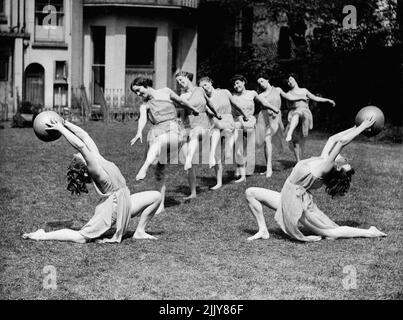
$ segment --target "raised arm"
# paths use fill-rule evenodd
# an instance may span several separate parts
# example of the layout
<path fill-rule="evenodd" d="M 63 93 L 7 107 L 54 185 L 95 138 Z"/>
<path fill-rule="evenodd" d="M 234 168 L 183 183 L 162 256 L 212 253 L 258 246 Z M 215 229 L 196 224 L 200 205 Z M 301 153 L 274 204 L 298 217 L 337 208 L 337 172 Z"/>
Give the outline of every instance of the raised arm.
<path fill-rule="evenodd" d="M 314 95 L 310 92 L 307 90 L 306 89 L 307 93 L 307 97 L 312 100 L 316 102 L 326 102 L 330 103 L 333 107 L 336 105 L 335 101 L 334 101 L 330 99 L 319 97 Z"/>
<path fill-rule="evenodd" d="M 45 130 L 55 130 L 60 132 L 66 139 L 77 151 L 81 153 L 87 164 L 88 171 L 92 178 L 95 180 L 102 178 L 106 173 L 99 164 L 98 160 L 99 158 L 99 153 L 92 151 L 87 147 L 86 143 L 77 136 L 71 131 L 62 123 L 56 120 L 52 120 L 46 124 L 49 127 Z"/>
<path fill-rule="evenodd" d="M 375 119 L 374 117 L 370 117 L 362 122 L 360 126 L 356 127 L 356 126 L 348 130 L 342 135 L 337 138 L 335 143 L 330 152 L 329 150 L 328 161 L 329 161 L 333 163 L 344 147 L 351 143 L 354 139 L 364 131 L 369 128 L 375 123 Z"/>
<path fill-rule="evenodd" d="M 275 113 L 277 114 L 281 111 L 266 100 L 266 99 L 256 93 L 254 100 L 260 103 L 264 108 L 269 109 Z"/>
<path fill-rule="evenodd" d="M 87 147 L 90 151 L 95 152 L 99 154 L 99 152 L 98 148 L 93 140 L 86 131 L 81 128 L 78 126 L 68 121 L 65 121 L 64 124 L 66 128 L 70 130 L 73 134 L 83 141 Z"/>
<path fill-rule="evenodd" d="M 322 151 L 321 155 L 322 157 L 326 157 L 329 156 L 330 151 L 332 150 L 335 145 L 339 140 L 341 138 L 348 133 L 352 132 L 356 128 L 355 126 L 353 127 L 338 133 L 330 137 L 329 138 L 327 142 Z"/>
<path fill-rule="evenodd" d="M 169 96 L 172 101 L 177 103 L 191 111 L 195 114 L 198 115 L 199 113 L 193 106 L 189 101 L 180 97 L 174 92 L 170 89 L 169 94 Z"/>
<path fill-rule="evenodd" d="M 147 106 L 146 104 L 142 104 L 140 107 L 140 116 L 138 122 L 138 128 L 136 136 L 131 140 L 130 145 L 132 146 L 140 139 L 141 144 L 142 142 L 142 133 L 146 125 L 147 121 Z"/>

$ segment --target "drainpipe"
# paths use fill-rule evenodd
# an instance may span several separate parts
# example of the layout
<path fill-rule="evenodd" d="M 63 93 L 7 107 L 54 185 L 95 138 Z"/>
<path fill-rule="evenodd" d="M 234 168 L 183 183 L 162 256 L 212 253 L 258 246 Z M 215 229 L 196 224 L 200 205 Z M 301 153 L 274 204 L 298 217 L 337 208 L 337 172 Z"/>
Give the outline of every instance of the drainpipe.
<path fill-rule="evenodd" d="M 21 33 L 25 33 L 26 25 L 26 0 L 23 0 L 23 24 L 21 29 Z"/>

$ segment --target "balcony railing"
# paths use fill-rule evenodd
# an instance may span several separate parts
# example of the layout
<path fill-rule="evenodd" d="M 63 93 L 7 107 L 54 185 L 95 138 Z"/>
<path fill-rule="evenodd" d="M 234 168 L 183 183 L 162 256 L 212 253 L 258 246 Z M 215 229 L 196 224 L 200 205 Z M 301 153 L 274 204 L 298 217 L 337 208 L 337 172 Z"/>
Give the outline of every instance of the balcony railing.
<path fill-rule="evenodd" d="M 84 0 L 84 5 L 87 6 L 132 6 L 153 7 L 176 8 L 198 8 L 200 0 Z"/>

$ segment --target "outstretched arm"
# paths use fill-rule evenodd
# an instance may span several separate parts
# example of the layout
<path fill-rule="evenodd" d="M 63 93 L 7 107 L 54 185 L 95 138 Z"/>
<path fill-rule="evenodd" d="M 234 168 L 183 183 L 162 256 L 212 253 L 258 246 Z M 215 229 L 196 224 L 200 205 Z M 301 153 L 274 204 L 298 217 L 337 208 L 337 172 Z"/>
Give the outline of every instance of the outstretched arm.
<path fill-rule="evenodd" d="M 95 152 L 99 154 L 99 152 L 98 148 L 93 140 L 86 131 L 81 128 L 78 126 L 68 121 L 64 122 L 65 127 L 69 130 L 76 136 L 84 142 L 87 147 L 90 151 Z"/>
<path fill-rule="evenodd" d="M 306 96 L 294 95 L 287 93 L 286 93 L 280 88 L 278 88 L 280 92 L 281 97 L 285 98 L 287 100 L 292 102 L 301 101 L 306 101 L 308 100 Z"/>
<path fill-rule="evenodd" d="M 55 120 L 51 120 L 50 122 L 46 124 L 49 127 L 45 130 L 55 130 L 60 132 L 66 139 L 77 151 L 81 153 L 85 160 L 87 164 L 88 171 L 92 178 L 95 180 L 102 178 L 102 176 L 106 174 L 98 162 L 99 153 L 97 152 L 91 151 L 83 141 L 71 131 L 62 123 Z"/>
<path fill-rule="evenodd" d="M 270 103 L 264 98 L 256 93 L 254 100 L 260 103 L 264 108 L 269 109 L 275 113 L 277 114 L 281 111 L 276 107 L 274 106 Z"/>
<path fill-rule="evenodd" d="M 138 123 L 138 128 L 136 136 L 132 139 L 130 143 L 132 147 L 135 144 L 139 138 L 141 143 L 142 143 L 142 133 L 146 125 L 147 121 L 147 106 L 146 104 L 142 104 L 140 107 L 140 115 Z"/>
<path fill-rule="evenodd" d="M 174 92 L 171 89 L 169 93 L 170 95 L 170 99 L 175 102 L 186 108 L 191 111 L 195 114 L 198 115 L 199 113 L 193 106 L 189 101 L 180 97 Z"/>
<path fill-rule="evenodd" d="M 329 156 L 330 151 L 332 150 L 335 145 L 339 140 L 341 138 L 348 133 L 352 132 L 356 128 L 355 126 L 353 127 L 338 133 L 330 137 L 329 138 L 327 142 L 322 151 L 321 155 L 322 157 L 326 157 Z"/>
<path fill-rule="evenodd" d="M 216 108 L 214 104 L 210 98 L 209 98 L 205 92 L 203 92 L 204 94 L 205 99 L 207 103 L 207 106 L 212 113 L 213 113 L 214 117 L 220 120 L 222 119 L 222 117 L 218 115 L 217 109 Z"/>
<path fill-rule="evenodd" d="M 363 121 L 360 126 L 356 127 L 356 126 L 345 132 L 344 134 L 337 138 L 336 142 L 331 150 L 330 152 L 329 150 L 328 161 L 329 161 L 333 163 L 344 147 L 351 143 L 354 139 L 364 131 L 372 126 L 375 122 L 375 118 L 373 116 Z"/>
<path fill-rule="evenodd" d="M 307 97 L 312 100 L 316 102 L 326 102 L 330 103 L 333 107 L 336 105 L 335 101 L 330 99 L 319 97 L 314 95 L 310 92 L 307 89 Z"/>

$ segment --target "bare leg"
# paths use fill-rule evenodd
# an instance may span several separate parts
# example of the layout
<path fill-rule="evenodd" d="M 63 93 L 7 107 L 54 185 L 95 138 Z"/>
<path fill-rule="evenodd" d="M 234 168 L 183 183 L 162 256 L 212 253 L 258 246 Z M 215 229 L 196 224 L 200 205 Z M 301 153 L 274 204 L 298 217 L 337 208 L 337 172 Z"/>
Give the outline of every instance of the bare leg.
<path fill-rule="evenodd" d="M 256 149 L 255 151 L 256 143 L 256 133 L 254 129 L 252 130 L 248 130 L 246 142 L 246 148 L 244 148 L 244 151 L 246 151 L 245 155 L 246 163 L 246 175 L 249 176 L 253 175 L 255 170 L 256 160 Z"/>
<path fill-rule="evenodd" d="M 178 141 L 179 137 L 175 135 L 167 133 L 161 135 L 157 138 L 156 142 L 151 145 L 149 151 L 148 151 L 146 159 L 142 167 L 136 177 L 136 181 L 143 180 L 146 176 L 148 170 L 151 165 L 159 158 L 161 154 L 161 150 L 169 144 L 172 143 L 172 144 L 177 146 L 179 142 Z"/>
<path fill-rule="evenodd" d="M 291 150 L 294 154 L 297 162 L 299 162 L 301 159 L 301 153 L 300 146 L 298 142 L 289 142 L 289 146 Z"/>
<path fill-rule="evenodd" d="M 136 216 L 140 214 L 140 219 L 136 230 L 133 236 L 133 239 L 141 240 L 144 239 L 156 240 L 157 238 L 146 233 L 145 228 L 146 230 L 147 225 L 152 218 L 155 214 L 159 207 L 162 199 L 160 193 L 156 191 L 148 191 L 146 192 L 138 193 L 131 195 L 131 215 L 132 217 Z"/>
<path fill-rule="evenodd" d="M 190 141 L 189 141 L 184 169 L 186 171 L 192 168 L 192 161 L 199 144 L 199 138 L 202 134 L 202 129 L 198 128 L 194 128 L 190 133 Z"/>
<path fill-rule="evenodd" d="M 187 173 L 188 177 L 188 181 L 190 188 L 190 194 L 188 197 L 184 198 L 184 200 L 188 200 L 196 198 L 197 194 L 196 193 L 196 171 L 194 167 L 187 171 L 189 172 Z"/>
<path fill-rule="evenodd" d="M 235 148 L 235 156 L 237 167 L 236 176 L 237 174 L 241 177 L 234 182 L 236 183 L 240 183 L 246 181 L 246 172 L 244 156 L 244 141 L 243 132 L 244 131 L 240 130 L 237 134 L 237 136 Z"/>
<path fill-rule="evenodd" d="M 136 181 L 143 180 L 146 176 L 148 170 L 151 165 L 158 157 L 161 151 L 162 146 L 160 141 L 157 141 L 151 145 L 147 154 L 147 157 L 143 165 L 139 171 L 136 177 Z"/>
<path fill-rule="evenodd" d="M 292 141 L 292 136 L 294 132 L 294 131 L 298 125 L 299 121 L 299 116 L 298 114 L 294 114 L 291 120 L 288 132 L 287 131 L 286 141 L 288 142 Z"/>
<path fill-rule="evenodd" d="M 272 140 L 271 135 L 266 135 L 265 142 L 265 151 L 267 167 L 266 172 L 266 177 L 269 178 L 272 176 Z"/>
<path fill-rule="evenodd" d="M 220 130 L 218 129 L 213 129 L 211 135 L 211 142 L 210 151 L 209 164 L 210 168 L 214 168 L 212 167 L 216 166 L 216 159 L 215 161 L 216 155 L 216 151 L 220 141 L 221 135 Z"/>
<path fill-rule="evenodd" d="M 238 130 L 234 130 L 234 132 L 232 133 L 224 131 L 226 133 L 225 138 L 225 163 L 228 164 L 233 164 L 234 146 L 238 136 Z"/>
<path fill-rule="evenodd" d="M 165 204 L 164 206 L 165 201 L 166 189 L 166 179 L 165 172 L 162 172 L 161 175 L 161 186 L 160 190 L 161 196 L 161 202 L 159 207 L 156 213 L 156 215 L 163 213 L 165 210 Z"/>
<path fill-rule="evenodd" d="M 256 220 L 259 229 L 257 233 L 253 236 L 248 238 L 247 241 L 252 241 L 258 239 L 269 239 L 269 235 L 263 213 L 263 209 L 262 204 L 270 208 L 271 209 L 276 210 L 280 204 L 280 200 L 281 194 L 277 192 L 266 189 L 260 188 L 248 188 L 245 193 L 248 204 L 250 211 L 253 215 Z"/>
<path fill-rule="evenodd" d="M 239 179 L 235 180 L 234 183 L 241 183 L 246 181 L 246 169 L 245 165 L 241 166 L 238 166 L 237 168 L 237 172 L 239 172 L 239 177 L 240 175 Z"/>
<path fill-rule="evenodd" d="M 300 145 L 299 152 L 300 152 L 299 156 L 301 160 L 304 159 L 305 149 L 305 144 L 306 138 L 304 137 L 302 137 L 299 142 L 299 147 Z"/>
<path fill-rule="evenodd" d="M 222 183 L 223 165 L 220 163 L 214 167 L 216 175 L 217 182 L 216 186 L 212 187 L 211 190 L 217 190 L 221 188 L 222 187 Z"/>
<path fill-rule="evenodd" d="M 42 229 L 40 229 L 35 232 L 22 235 L 23 239 L 30 239 L 38 241 L 62 241 L 79 243 L 81 244 L 86 243 L 86 239 L 77 231 L 69 229 L 64 229 L 50 232 L 46 232 Z"/>

